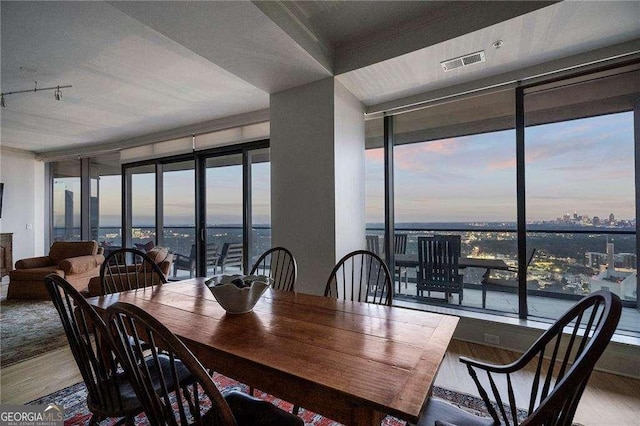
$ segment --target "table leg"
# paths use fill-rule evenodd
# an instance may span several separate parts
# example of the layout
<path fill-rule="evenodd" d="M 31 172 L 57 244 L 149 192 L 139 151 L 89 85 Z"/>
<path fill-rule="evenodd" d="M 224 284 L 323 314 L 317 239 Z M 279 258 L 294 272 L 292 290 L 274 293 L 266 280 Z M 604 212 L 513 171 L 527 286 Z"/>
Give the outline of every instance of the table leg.
<path fill-rule="evenodd" d="M 352 420 L 350 424 L 354 426 L 373 426 L 371 425 L 379 426 L 384 418 L 385 414 L 376 411 L 370 408 L 362 407 L 354 407 L 352 410 Z"/>
<path fill-rule="evenodd" d="M 486 291 L 487 281 L 490 275 L 491 269 L 489 268 L 488 267 L 483 275 L 481 282 L 482 286 L 482 308 L 485 309 L 486 305 Z"/>

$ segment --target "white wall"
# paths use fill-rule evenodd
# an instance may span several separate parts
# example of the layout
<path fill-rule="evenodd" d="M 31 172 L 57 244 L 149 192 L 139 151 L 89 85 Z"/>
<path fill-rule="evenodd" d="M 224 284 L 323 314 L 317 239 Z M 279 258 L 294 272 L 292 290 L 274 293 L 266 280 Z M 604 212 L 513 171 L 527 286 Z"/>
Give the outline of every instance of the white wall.
<path fill-rule="evenodd" d="M 335 197 L 335 205 L 336 261 L 352 251 L 365 248 L 366 223 L 365 204 L 365 134 L 364 111 L 361 102 L 335 79 L 334 92 L 334 126 Z"/>
<path fill-rule="evenodd" d="M 271 95 L 271 146 L 270 150 L 271 172 L 272 246 L 286 246 L 296 258 L 299 270 L 296 289 L 301 292 L 321 294 L 327 278 L 335 262 L 335 219 L 333 126 L 333 79 L 326 79 L 318 82 Z"/>
<path fill-rule="evenodd" d="M 322 294 L 329 274 L 338 259 L 351 250 L 365 246 L 364 183 L 364 120 L 362 104 L 332 77 L 320 81 L 271 95 L 271 201 L 272 223 L 272 245 L 288 247 L 296 258 L 298 265 L 297 291 L 314 294 Z"/>
<path fill-rule="evenodd" d="M 13 257 L 14 263 L 21 258 L 45 255 L 44 236 L 44 163 L 35 160 L 35 155 L 29 152 L 0 146 L 0 181 L 4 183 L 4 189 L 2 213 L 0 220 L 0 230 L 4 233 L 13 233 Z"/>

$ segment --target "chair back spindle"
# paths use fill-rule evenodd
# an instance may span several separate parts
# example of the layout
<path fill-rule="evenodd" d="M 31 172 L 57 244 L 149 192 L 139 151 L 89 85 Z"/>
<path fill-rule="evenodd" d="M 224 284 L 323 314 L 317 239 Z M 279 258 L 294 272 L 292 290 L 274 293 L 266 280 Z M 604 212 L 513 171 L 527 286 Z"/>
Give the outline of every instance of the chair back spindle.
<path fill-rule="evenodd" d="M 103 295 L 124 291 L 138 289 L 165 283 L 168 281 L 159 266 L 145 253 L 136 249 L 128 248 L 124 248 L 113 251 L 109 254 L 101 266 L 100 275 Z"/>
<path fill-rule="evenodd" d="M 407 244 L 407 234 L 395 234 L 394 239 L 394 253 L 397 254 L 406 254 Z"/>
<path fill-rule="evenodd" d="M 391 276 L 387 266 L 377 254 L 364 250 L 358 250 L 344 256 L 336 265 L 331 273 L 325 289 L 325 296 L 354 301 L 390 305 L 392 300 Z"/>
<path fill-rule="evenodd" d="M 377 235 L 366 235 L 366 250 L 375 253 L 375 254 L 380 255 L 380 249 L 379 236 Z"/>
<path fill-rule="evenodd" d="M 451 293 L 458 293 L 459 297 L 459 304 L 461 304 L 463 297 L 463 283 L 462 276 L 459 272 L 459 260 L 461 253 L 461 240 L 459 235 L 435 235 L 434 236 L 422 237 L 418 237 L 418 258 L 419 260 L 417 278 L 417 294 L 422 297 L 424 291 L 432 292 L 431 291 L 444 293 L 446 301 Z"/>
<path fill-rule="evenodd" d="M 289 250 L 283 247 L 274 247 L 261 255 L 251 270 L 250 275 L 262 275 L 270 277 L 274 280 L 272 287 L 280 290 L 289 291 L 294 291 L 294 288 L 297 276 L 297 264 L 294 257 Z"/>
<path fill-rule="evenodd" d="M 239 268 L 241 272 L 243 268 L 243 243 L 224 243 L 222 249 L 220 257 L 217 264 L 221 269 L 221 273 L 225 273 L 225 267 L 232 267 Z M 217 266 L 216 271 L 217 273 Z"/>
<path fill-rule="evenodd" d="M 604 351 L 614 332 L 621 314 L 621 301 L 616 295 L 606 291 L 598 291 L 584 298 L 569 310 L 533 344 L 531 348 L 516 361 L 506 366 L 492 366 L 461 358 L 466 365 L 494 421 L 504 424 L 519 424 L 516 406 L 527 407 L 527 418 L 520 424 L 525 425 L 571 425 L 578 404 L 595 364 Z M 533 377 L 528 401 L 517 401 L 512 382 L 512 375 L 526 366 L 535 367 L 535 373 Z M 479 371 L 484 371 L 489 385 L 489 392 L 482 383 Z M 498 386 L 497 375 L 506 375 L 506 385 Z M 492 399 L 496 401 L 497 409 L 490 403 Z"/>

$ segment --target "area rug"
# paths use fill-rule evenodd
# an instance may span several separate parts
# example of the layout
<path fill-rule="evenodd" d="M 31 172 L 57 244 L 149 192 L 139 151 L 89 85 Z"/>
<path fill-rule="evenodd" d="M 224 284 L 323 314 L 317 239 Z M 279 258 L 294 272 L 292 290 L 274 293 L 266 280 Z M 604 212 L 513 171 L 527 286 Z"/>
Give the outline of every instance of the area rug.
<path fill-rule="evenodd" d="M 87 390 L 83 383 L 79 383 L 33 401 L 27 404 L 45 404 L 54 403 L 63 405 L 65 409 L 65 426 L 83 426 L 88 424 L 91 416 L 86 405 Z M 448 401 L 461 408 L 466 410 L 475 415 L 488 417 L 488 413 L 482 400 L 476 397 L 435 386 L 432 391 L 434 396 Z M 301 408 L 299 415 L 304 421 L 306 426 L 339 426 L 340 424 L 315 413 Z M 214 373 L 214 380 L 223 393 L 232 390 L 238 390 L 248 394 L 249 390 L 247 386 L 227 377 Z M 269 401 L 287 411 L 291 411 L 292 404 L 257 390 L 255 396 Z M 380 426 L 401 426 L 406 424 L 405 422 L 387 415 Z M 142 414 L 136 417 L 136 425 L 140 426 L 148 424 L 146 417 Z M 118 419 L 111 419 L 102 421 L 102 425 L 113 425 Z M 526 416 L 526 411 L 520 410 L 519 415 L 523 420 Z"/>
<path fill-rule="evenodd" d="M 56 309 L 50 301 L 2 300 L 0 304 L 0 366 L 5 367 L 63 346 L 67 345 L 67 340 Z"/>

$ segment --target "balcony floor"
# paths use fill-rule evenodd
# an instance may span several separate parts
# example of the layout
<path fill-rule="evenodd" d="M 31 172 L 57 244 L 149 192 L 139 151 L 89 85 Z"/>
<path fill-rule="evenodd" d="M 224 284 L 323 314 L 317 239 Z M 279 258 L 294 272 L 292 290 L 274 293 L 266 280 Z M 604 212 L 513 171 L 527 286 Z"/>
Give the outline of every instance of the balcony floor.
<path fill-rule="evenodd" d="M 518 299 L 516 294 L 502 292 L 488 291 L 486 297 L 486 309 L 482 309 L 482 291 L 477 289 L 464 288 L 462 308 L 470 308 L 476 312 L 484 312 L 498 315 L 505 313 L 518 315 Z M 576 301 L 550 297 L 544 297 L 529 295 L 528 299 L 529 319 L 544 322 L 552 322 L 572 306 Z M 442 293 L 431 293 L 432 299 L 426 298 L 420 298 L 416 296 L 416 284 L 409 282 L 406 288 L 404 281 L 401 286 L 401 293 L 397 294 L 398 284 L 396 280 L 395 285 L 394 305 L 426 310 L 429 309 L 430 304 L 435 304 L 449 308 L 458 308 L 458 295 L 454 293 L 452 303 L 445 305 Z M 624 307 L 618 327 L 618 334 L 640 338 L 640 311 L 634 308 Z"/>

